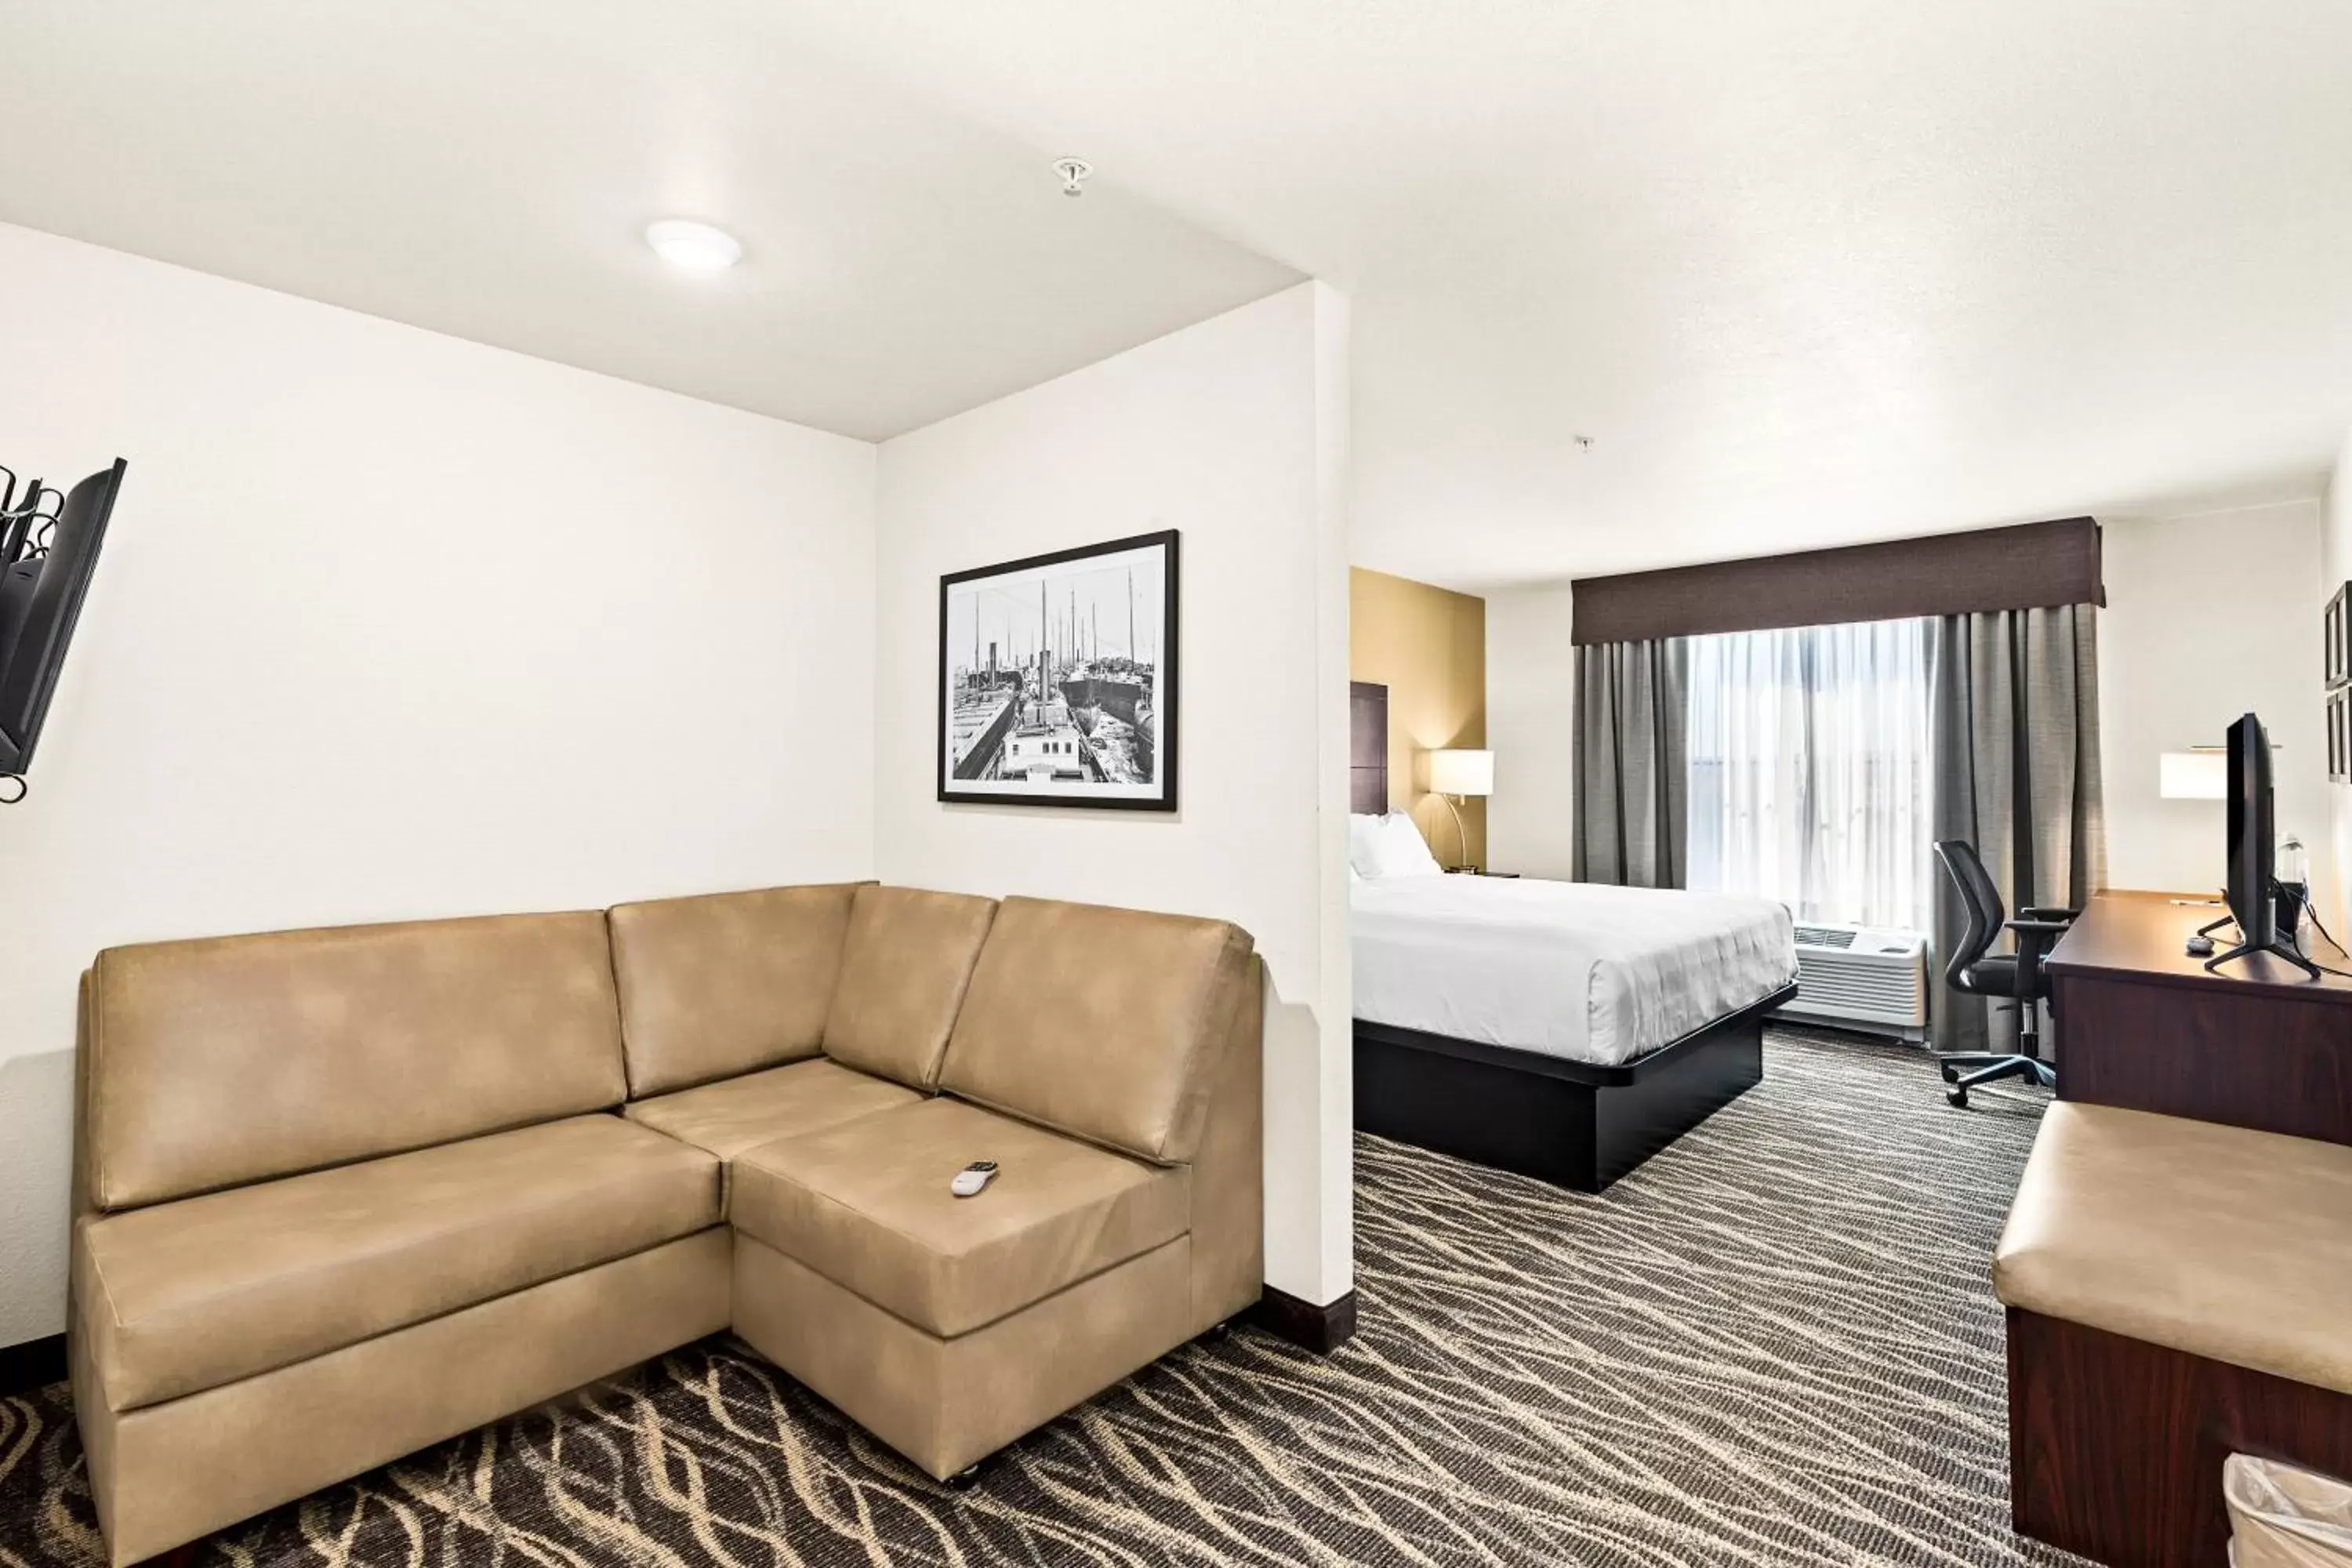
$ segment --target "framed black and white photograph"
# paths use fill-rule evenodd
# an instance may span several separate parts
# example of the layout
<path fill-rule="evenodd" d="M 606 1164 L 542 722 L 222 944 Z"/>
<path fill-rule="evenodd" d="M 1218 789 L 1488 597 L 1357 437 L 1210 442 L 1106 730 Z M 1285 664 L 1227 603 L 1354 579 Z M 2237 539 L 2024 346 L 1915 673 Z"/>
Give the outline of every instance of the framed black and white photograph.
<path fill-rule="evenodd" d="M 2340 689 L 2327 694 L 2326 701 L 2328 779 L 2336 783 L 2352 782 L 2352 689 Z"/>
<path fill-rule="evenodd" d="M 2352 584 L 2347 584 L 2337 591 L 2326 606 L 2324 621 L 2325 652 L 2325 684 L 2330 690 L 2352 682 Z"/>
<path fill-rule="evenodd" d="M 1171 530 L 950 574 L 940 580 L 938 797 L 940 801 L 1174 811 L 1177 807 L 1178 532 Z"/>

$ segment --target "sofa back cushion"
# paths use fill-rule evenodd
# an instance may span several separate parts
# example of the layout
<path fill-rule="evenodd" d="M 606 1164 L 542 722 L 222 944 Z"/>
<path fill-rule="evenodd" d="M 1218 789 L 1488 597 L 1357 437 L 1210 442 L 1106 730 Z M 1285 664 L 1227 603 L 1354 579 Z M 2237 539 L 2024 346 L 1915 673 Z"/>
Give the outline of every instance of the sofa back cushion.
<path fill-rule="evenodd" d="M 849 1067 L 929 1091 L 938 1085 L 940 1064 L 978 954 L 996 909 L 994 900 L 976 896 L 869 885 L 856 889 L 841 971 L 824 1027 L 824 1054 Z"/>
<path fill-rule="evenodd" d="M 594 911 L 352 927 L 147 944 L 101 952 L 90 973 L 84 1116 L 89 1197 L 98 1208 L 119 1209 L 612 1107 L 624 1097 L 621 1047 L 604 916 Z"/>
<path fill-rule="evenodd" d="M 631 1098 L 664 1093 L 819 1054 L 857 884 L 827 884 L 700 896 L 620 905 L 609 911 Z"/>
<path fill-rule="evenodd" d="M 981 950 L 946 1055 L 940 1084 L 951 1094 L 1163 1164 L 1188 1162 L 1199 1142 L 1213 1058 L 1234 1008 L 1248 991 L 1253 940 L 1238 927 L 1219 921 L 1011 897 L 1003 901 Z"/>

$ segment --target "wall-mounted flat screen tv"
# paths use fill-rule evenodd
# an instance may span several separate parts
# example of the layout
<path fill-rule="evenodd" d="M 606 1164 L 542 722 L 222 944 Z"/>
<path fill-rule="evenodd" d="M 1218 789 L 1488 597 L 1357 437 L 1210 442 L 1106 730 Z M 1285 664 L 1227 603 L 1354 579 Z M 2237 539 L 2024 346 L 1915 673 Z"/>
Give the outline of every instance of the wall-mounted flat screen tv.
<path fill-rule="evenodd" d="M 0 558 L 0 776 L 22 775 L 32 759 L 125 471 L 125 463 L 118 458 L 112 466 L 74 485 L 52 522 L 44 518 L 32 529 L 22 530 L 14 545 L 15 559 Z"/>

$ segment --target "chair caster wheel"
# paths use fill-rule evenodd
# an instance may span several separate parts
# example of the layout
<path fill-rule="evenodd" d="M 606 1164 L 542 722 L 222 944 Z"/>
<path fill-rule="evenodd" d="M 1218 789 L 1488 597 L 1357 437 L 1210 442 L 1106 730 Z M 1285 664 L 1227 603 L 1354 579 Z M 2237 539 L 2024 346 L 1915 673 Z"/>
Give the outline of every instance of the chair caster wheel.
<path fill-rule="evenodd" d="M 1969 1107 L 1969 1094 L 1967 1089 L 1955 1089 L 1947 1093 L 1948 1102 L 1956 1108 L 1965 1110 Z"/>
<path fill-rule="evenodd" d="M 1947 1065 L 1941 1067 L 1939 1070 L 1943 1080 L 1948 1084 L 1957 1084 L 1959 1075 L 1958 1068 Z"/>
<path fill-rule="evenodd" d="M 949 1490 L 959 1493 L 968 1491 L 977 1485 L 982 1474 L 984 1461 L 973 1465 L 944 1479 L 940 1484 Z"/>

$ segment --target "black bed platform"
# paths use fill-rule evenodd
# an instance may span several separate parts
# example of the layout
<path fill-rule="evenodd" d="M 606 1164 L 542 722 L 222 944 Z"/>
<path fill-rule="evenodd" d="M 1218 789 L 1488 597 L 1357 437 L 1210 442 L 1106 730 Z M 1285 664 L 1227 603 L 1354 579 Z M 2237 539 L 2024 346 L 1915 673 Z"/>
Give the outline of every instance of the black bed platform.
<path fill-rule="evenodd" d="M 1354 1025 L 1355 1123 L 1360 1130 L 1589 1193 L 1601 1192 L 1761 1079 L 1763 1016 L 1796 996 L 1793 984 L 1749 1006 L 1621 1066 L 1599 1066 L 1359 1020 Z"/>

